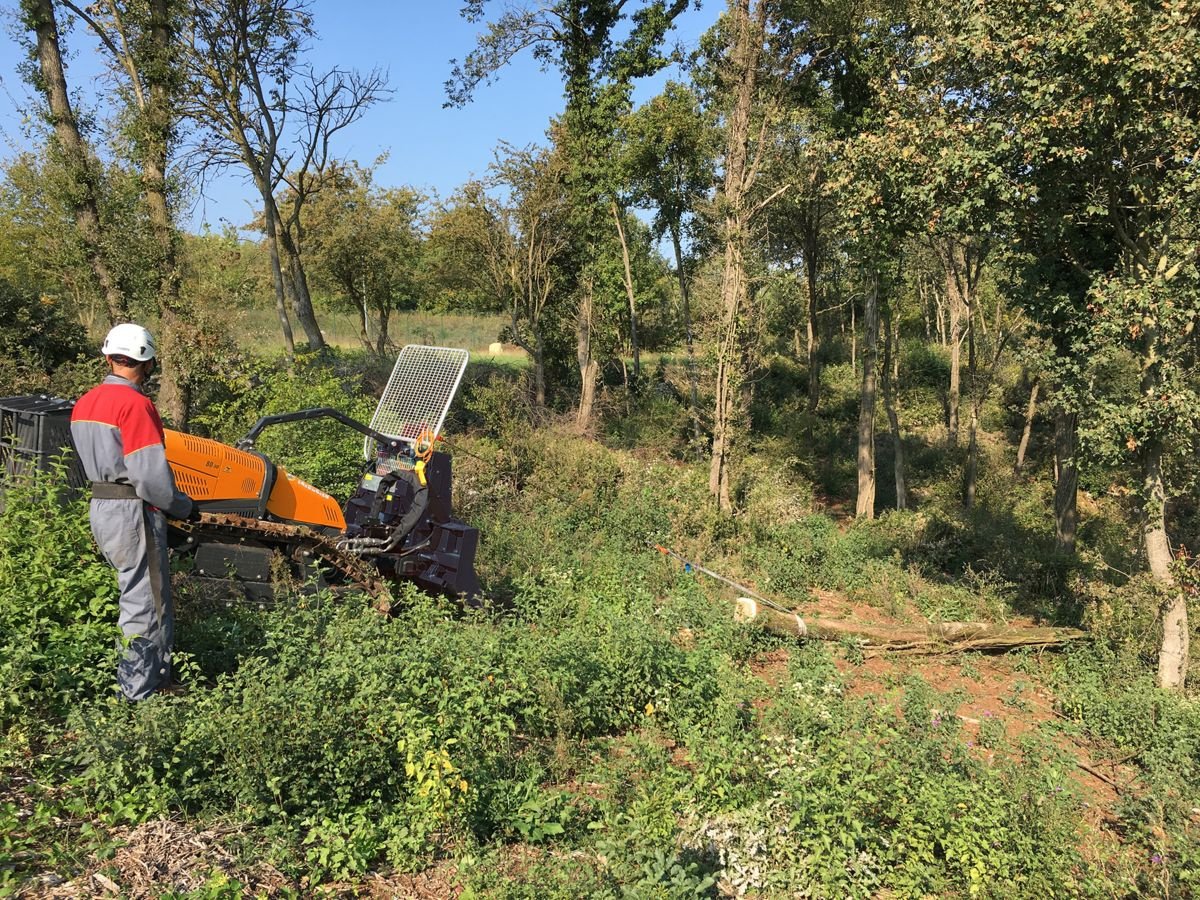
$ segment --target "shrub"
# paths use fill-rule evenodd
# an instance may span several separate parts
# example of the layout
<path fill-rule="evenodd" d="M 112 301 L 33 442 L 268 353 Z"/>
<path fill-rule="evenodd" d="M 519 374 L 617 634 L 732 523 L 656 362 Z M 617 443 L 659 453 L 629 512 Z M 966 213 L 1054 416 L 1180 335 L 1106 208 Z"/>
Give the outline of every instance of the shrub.
<path fill-rule="evenodd" d="M 282 361 L 246 360 L 242 369 L 225 373 L 224 399 L 215 401 L 194 419 L 196 425 L 218 439 L 231 444 L 249 431 L 259 417 L 317 407 L 331 407 L 369 425 L 377 399 L 367 395 L 356 367 L 347 364 L 347 356 L 329 350 L 323 354 L 298 357 L 294 366 L 288 369 Z M 257 448 L 276 464 L 341 500 L 356 487 L 362 465 L 363 435 L 331 419 L 269 426 L 257 440 Z"/>
<path fill-rule="evenodd" d="M 550 573 L 523 586 L 515 601 L 517 616 L 501 621 L 450 621 L 447 607 L 410 592 L 408 613 L 392 621 L 352 602 L 331 608 L 326 597 L 311 598 L 265 614 L 265 643 L 211 690 L 161 704 L 94 706 L 80 716 L 80 753 L 90 791 L 101 806 L 136 810 L 141 817 L 174 810 L 230 814 L 283 835 L 294 858 L 320 873 L 362 872 L 382 859 L 405 869 L 419 868 L 448 841 L 507 832 L 531 835 L 538 825 L 527 785 L 562 746 L 659 721 L 677 730 L 706 719 L 716 694 L 719 666 L 713 651 L 680 649 L 655 622 L 650 595 L 611 582 Z"/>
<path fill-rule="evenodd" d="M 17 393 L 24 394 L 48 388 L 50 375 L 56 368 L 87 353 L 89 349 L 86 332 L 74 320 L 61 301 L 48 295 L 36 296 L 18 287 L 5 278 L 0 278 L 0 347 L 6 348 L 0 370 L 0 396 Z"/>
<path fill-rule="evenodd" d="M 118 593 L 112 570 L 96 551 L 88 522 L 87 503 L 68 489 L 62 465 L 36 478 L 6 485 L 0 520 L 0 731 L 19 723 L 59 716 L 83 698 L 97 695 L 113 683 Z"/>

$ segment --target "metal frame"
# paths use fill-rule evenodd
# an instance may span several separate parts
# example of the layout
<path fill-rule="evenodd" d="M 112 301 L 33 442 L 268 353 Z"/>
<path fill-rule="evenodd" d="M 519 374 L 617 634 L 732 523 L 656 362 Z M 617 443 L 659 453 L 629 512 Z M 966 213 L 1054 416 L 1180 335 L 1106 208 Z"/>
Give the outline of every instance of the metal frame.
<path fill-rule="evenodd" d="M 371 429 L 408 444 L 414 444 L 423 430 L 430 429 L 434 438 L 440 434 L 444 421 L 469 361 L 469 352 L 463 349 L 422 345 L 406 345 L 398 356 L 391 375 L 370 423 Z M 364 441 L 364 459 L 374 458 L 374 439 L 368 436 Z"/>

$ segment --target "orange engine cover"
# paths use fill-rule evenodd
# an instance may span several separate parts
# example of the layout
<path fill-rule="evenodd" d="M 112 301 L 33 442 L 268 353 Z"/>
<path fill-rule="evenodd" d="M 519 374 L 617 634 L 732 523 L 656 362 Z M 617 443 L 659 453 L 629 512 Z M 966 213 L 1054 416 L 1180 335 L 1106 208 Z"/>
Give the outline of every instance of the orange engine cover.
<path fill-rule="evenodd" d="M 268 499 L 267 511 L 281 519 L 335 529 L 340 532 L 345 531 L 346 525 L 342 510 L 333 498 L 287 472 L 281 467 L 277 467 L 277 477 Z"/>
<path fill-rule="evenodd" d="M 198 502 L 221 500 L 255 499 L 260 496 L 267 474 L 267 466 L 262 458 L 215 441 L 167 429 L 165 433 L 165 452 L 179 489 Z"/>
<path fill-rule="evenodd" d="M 211 440 L 167 429 L 165 433 L 165 452 L 179 489 L 197 502 L 218 501 L 256 500 L 261 496 L 268 473 L 267 463 L 257 455 Z M 344 515 L 335 499 L 275 466 L 275 479 L 266 504 L 266 511 L 278 519 L 345 531 Z"/>

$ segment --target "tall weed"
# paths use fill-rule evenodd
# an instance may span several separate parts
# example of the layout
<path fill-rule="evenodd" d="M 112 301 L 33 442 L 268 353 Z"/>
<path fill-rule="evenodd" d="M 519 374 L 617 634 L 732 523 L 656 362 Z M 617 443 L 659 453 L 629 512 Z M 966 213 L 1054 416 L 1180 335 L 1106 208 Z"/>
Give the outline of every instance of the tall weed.
<path fill-rule="evenodd" d="M 98 695 L 113 682 L 117 628 L 117 583 L 112 571 L 96 551 L 88 522 L 87 501 L 68 489 L 64 465 L 35 478 L 5 485 L 4 507 L 0 514 L 0 731 L 19 723 L 59 717 L 82 699 Z"/>

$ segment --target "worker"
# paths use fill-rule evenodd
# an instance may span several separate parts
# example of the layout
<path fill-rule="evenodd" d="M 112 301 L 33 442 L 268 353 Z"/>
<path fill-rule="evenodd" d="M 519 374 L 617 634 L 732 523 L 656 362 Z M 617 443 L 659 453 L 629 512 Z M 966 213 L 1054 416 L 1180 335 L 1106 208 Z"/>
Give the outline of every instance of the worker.
<path fill-rule="evenodd" d="M 174 625 L 165 516 L 199 521 L 197 505 L 178 489 L 165 455 L 163 423 L 152 401 L 143 390 L 156 365 L 156 345 L 150 333 L 138 324 L 119 324 L 109 331 L 101 348 L 111 373 L 76 403 L 71 418 L 71 435 L 77 453 L 92 487 L 90 518 L 92 533 L 106 560 L 116 571 L 120 594 L 119 626 L 125 639 L 116 672 L 119 687 L 129 701 L 141 701 L 170 685 Z"/>

